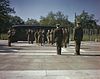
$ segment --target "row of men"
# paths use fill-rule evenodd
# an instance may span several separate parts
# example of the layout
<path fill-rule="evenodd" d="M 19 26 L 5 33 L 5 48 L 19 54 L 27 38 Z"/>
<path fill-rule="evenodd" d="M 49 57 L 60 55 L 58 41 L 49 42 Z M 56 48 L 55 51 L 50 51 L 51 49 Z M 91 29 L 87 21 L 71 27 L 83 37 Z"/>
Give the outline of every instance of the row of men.
<path fill-rule="evenodd" d="M 41 46 L 46 43 L 53 45 L 55 42 L 54 37 L 55 29 L 48 30 L 47 33 L 45 30 L 41 29 L 36 30 L 30 29 L 29 28 L 26 34 L 27 34 L 27 39 L 29 44 L 33 44 L 34 41 L 37 41 L 35 42 L 39 44 L 40 42 Z M 63 40 L 62 45 L 65 47 L 67 47 L 67 45 L 69 42 L 69 33 L 68 29 L 64 28 L 62 28 L 63 32 Z M 15 34 L 16 31 L 13 29 L 9 29 L 8 34 L 8 46 L 11 46 L 12 38 Z"/>
<path fill-rule="evenodd" d="M 28 35 L 28 41 L 29 45 L 31 42 L 33 44 L 34 39 L 36 42 L 37 43 L 39 44 L 40 42 L 41 46 L 46 43 L 47 40 L 47 43 L 53 45 L 55 42 L 54 35 L 55 37 L 55 29 L 48 30 L 46 33 L 45 30 L 40 29 L 35 31 L 31 29 L 29 29 L 27 33 Z M 62 28 L 63 34 L 63 38 L 62 45 L 65 47 L 67 47 L 67 45 L 69 42 L 69 30 L 65 28 Z M 62 39 L 62 38 L 61 37 L 61 39 Z"/>

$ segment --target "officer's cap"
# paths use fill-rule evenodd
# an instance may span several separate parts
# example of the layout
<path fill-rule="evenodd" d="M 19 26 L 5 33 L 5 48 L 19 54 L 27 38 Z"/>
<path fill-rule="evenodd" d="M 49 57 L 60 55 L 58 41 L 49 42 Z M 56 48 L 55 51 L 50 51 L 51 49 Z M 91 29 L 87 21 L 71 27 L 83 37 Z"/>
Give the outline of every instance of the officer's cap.
<path fill-rule="evenodd" d="M 80 24 L 79 20 L 78 22 L 77 20 L 77 24 Z"/>
<path fill-rule="evenodd" d="M 56 24 L 56 27 L 59 27 L 60 25 L 61 24 Z"/>

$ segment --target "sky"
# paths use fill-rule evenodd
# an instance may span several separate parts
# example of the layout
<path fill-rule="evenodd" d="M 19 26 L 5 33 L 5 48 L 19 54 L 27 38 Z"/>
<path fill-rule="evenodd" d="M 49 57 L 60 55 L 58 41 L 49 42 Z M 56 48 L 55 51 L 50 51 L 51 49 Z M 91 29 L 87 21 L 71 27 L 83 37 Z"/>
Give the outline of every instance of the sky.
<path fill-rule="evenodd" d="M 59 11 L 61 11 L 64 15 L 68 15 L 69 22 L 70 21 L 72 21 L 73 22 L 75 18 L 75 13 L 78 15 L 82 13 L 83 9 L 84 10 L 90 14 L 94 14 L 96 19 L 99 20 L 100 20 L 100 4 L 100 0 L 10 0 L 11 7 L 13 7 L 16 12 L 14 15 L 20 16 L 23 20 L 27 20 L 28 18 L 37 19 L 35 20 L 40 20 L 40 16 L 45 16 L 43 17 L 47 16 L 47 14 L 51 11 L 55 13 Z M 98 22 L 100 25 L 100 21 Z"/>

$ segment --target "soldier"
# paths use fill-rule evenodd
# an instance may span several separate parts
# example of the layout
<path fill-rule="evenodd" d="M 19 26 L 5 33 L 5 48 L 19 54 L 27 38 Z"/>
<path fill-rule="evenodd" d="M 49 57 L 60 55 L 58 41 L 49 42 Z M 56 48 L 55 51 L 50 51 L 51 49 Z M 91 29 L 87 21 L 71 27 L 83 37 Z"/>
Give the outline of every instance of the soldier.
<path fill-rule="evenodd" d="M 8 32 L 8 46 L 11 46 L 12 36 L 12 29 L 9 29 Z"/>
<path fill-rule="evenodd" d="M 55 25 L 58 27 L 55 29 L 54 37 L 57 47 L 57 54 L 60 55 L 61 55 L 61 50 L 63 37 L 63 32 L 61 28 L 60 27 L 59 28 L 60 24 Z"/>
<path fill-rule="evenodd" d="M 36 32 L 34 34 L 35 40 L 37 44 L 38 42 L 38 30 L 36 30 Z"/>
<path fill-rule="evenodd" d="M 52 46 L 53 44 L 53 40 L 54 42 L 53 37 L 54 33 L 53 35 L 53 29 L 51 29 L 50 34 L 50 42 Z"/>
<path fill-rule="evenodd" d="M 31 44 L 33 44 L 34 38 L 34 30 L 31 30 Z"/>
<path fill-rule="evenodd" d="M 47 35 L 47 41 L 50 45 L 50 30 L 48 30 Z"/>
<path fill-rule="evenodd" d="M 45 36 L 45 30 L 42 30 L 42 42 L 44 46 L 45 42 L 45 38 L 46 34 Z"/>
<path fill-rule="evenodd" d="M 69 41 L 70 35 L 69 28 L 66 29 L 67 33 L 67 48 L 69 45 Z"/>
<path fill-rule="evenodd" d="M 66 49 L 67 45 L 67 29 L 65 28 L 63 28 L 63 45 Z"/>
<path fill-rule="evenodd" d="M 42 29 L 40 29 L 38 33 L 38 43 L 40 43 L 42 47 Z"/>
<path fill-rule="evenodd" d="M 83 36 L 83 30 L 80 24 L 80 22 L 77 22 L 77 28 L 76 26 L 74 34 L 75 46 L 75 51 L 76 51 L 75 55 L 80 55 L 80 47 Z"/>
<path fill-rule="evenodd" d="M 31 29 L 29 29 L 27 35 L 28 33 L 28 39 L 27 37 L 28 40 L 29 45 L 31 41 Z"/>

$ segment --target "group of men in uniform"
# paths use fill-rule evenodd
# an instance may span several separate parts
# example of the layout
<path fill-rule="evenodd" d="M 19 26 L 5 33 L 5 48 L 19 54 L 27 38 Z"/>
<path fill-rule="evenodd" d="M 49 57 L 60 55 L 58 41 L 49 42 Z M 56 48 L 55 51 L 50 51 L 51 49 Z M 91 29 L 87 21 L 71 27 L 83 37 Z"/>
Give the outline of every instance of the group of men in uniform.
<path fill-rule="evenodd" d="M 47 35 L 46 33 L 47 37 L 47 42 L 52 45 L 54 44 L 54 37 L 53 39 L 54 35 L 54 29 L 50 29 L 52 30 L 48 30 Z"/>
<path fill-rule="evenodd" d="M 61 49 L 63 46 L 66 47 L 67 47 L 67 46 L 69 43 L 69 29 L 63 28 L 60 27 L 60 24 L 57 24 L 56 27 L 58 28 L 54 29 L 48 30 L 46 33 L 45 30 L 40 29 L 35 31 L 36 30 L 29 29 L 27 33 L 28 34 L 27 38 L 29 39 L 27 39 L 29 44 L 32 43 L 32 45 L 34 40 L 37 42 L 35 43 L 40 43 L 42 47 L 43 44 L 45 44 L 46 39 L 48 44 L 49 43 L 50 44 L 51 42 L 52 46 L 55 42 L 56 43 L 57 49 L 57 54 L 60 55 L 61 55 Z M 83 36 L 83 32 L 80 22 L 77 22 L 77 27 L 75 29 L 74 33 L 75 47 L 75 51 L 76 51 L 75 55 L 80 55 L 80 47 Z M 8 46 L 11 46 L 11 42 L 13 34 L 13 33 L 11 29 L 8 31 Z"/>
<path fill-rule="evenodd" d="M 31 43 L 32 45 L 34 40 L 37 41 L 35 42 L 39 44 L 40 42 L 41 46 L 44 44 L 45 44 L 45 40 L 46 36 L 45 34 L 45 30 L 39 29 L 37 30 L 29 29 L 27 34 L 28 40 L 29 45 Z"/>
<path fill-rule="evenodd" d="M 28 37 L 27 35 L 28 39 L 28 43 L 31 44 L 29 43 L 33 44 L 34 39 L 38 45 L 39 43 L 41 46 L 45 44 L 46 43 L 51 44 L 49 45 L 53 45 L 56 41 L 56 37 L 55 39 L 56 34 L 55 36 L 56 29 L 53 29 L 47 30 L 47 32 L 43 29 L 39 29 L 35 30 L 29 29 L 27 33 Z M 61 28 L 62 30 L 62 34 L 63 32 L 62 36 L 61 40 L 62 38 L 62 44 L 61 42 L 62 45 L 61 46 L 67 47 L 67 45 L 69 42 L 69 33 L 67 29 L 65 28 Z M 58 35 L 59 37 L 59 34 Z M 59 40 L 58 39 L 58 41 L 59 41 Z"/>
<path fill-rule="evenodd" d="M 58 55 L 61 55 L 61 47 L 62 47 L 62 42 L 64 43 L 65 46 L 66 48 L 66 43 L 67 41 L 66 40 L 67 40 L 66 36 L 64 35 L 64 33 L 68 35 L 69 35 L 68 32 L 66 33 L 66 32 L 64 32 L 66 29 L 64 29 L 62 30 L 62 28 L 59 27 L 60 26 L 59 24 L 57 25 L 57 29 L 55 30 L 55 40 L 56 40 L 56 45 L 57 45 L 57 53 Z M 77 24 L 74 31 L 74 41 L 75 41 L 75 55 L 80 55 L 80 46 L 81 46 L 81 42 L 83 38 L 83 29 L 82 30 L 81 23 L 80 22 L 77 22 Z M 63 38 L 65 38 L 65 40 Z M 64 40 L 65 42 L 63 42 Z M 64 32 L 64 33 L 63 32 Z M 69 37 L 69 36 L 68 37 Z M 69 41 L 69 40 L 68 40 Z"/>
<path fill-rule="evenodd" d="M 27 33 L 28 37 L 27 38 L 29 45 L 30 43 L 33 44 L 34 38 L 34 31 L 31 29 L 29 29 Z"/>

